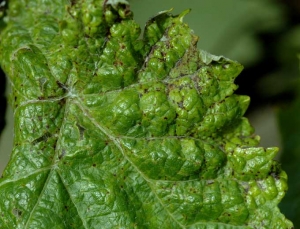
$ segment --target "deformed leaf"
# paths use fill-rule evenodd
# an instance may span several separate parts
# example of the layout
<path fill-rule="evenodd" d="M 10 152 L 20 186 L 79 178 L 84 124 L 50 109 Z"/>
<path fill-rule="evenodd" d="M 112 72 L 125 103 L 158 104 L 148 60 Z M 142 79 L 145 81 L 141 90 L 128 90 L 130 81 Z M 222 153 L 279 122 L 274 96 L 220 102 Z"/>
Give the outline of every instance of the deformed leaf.
<path fill-rule="evenodd" d="M 150 228 L 226 229 L 243 228 L 293 228 L 292 223 L 281 214 L 277 206 L 287 190 L 286 175 L 273 159 L 278 149 L 257 147 L 259 140 L 247 119 L 243 117 L 249 103 L 249 97 L 232 94 L 236 88 L 234 80 L 243 68 L 240 64 L 222 57 L 215 57 L 196 49 L 198 38 L 182 20 L 187 11 L 174 17 L 169 11 L 163 11 L 148 21 L 141 38 L 141 29 L 134 21 L 127 5 L 122 1 L 81 0 L 71 1 L 38 1 L 10 0 L 7 26 L 1 34 L 1 66 L 9 77 L 12 85 L 11 101 L 15 116 L 14 146 L 10 161 L 5 170 L 0 182 L 0 228 Z"/>

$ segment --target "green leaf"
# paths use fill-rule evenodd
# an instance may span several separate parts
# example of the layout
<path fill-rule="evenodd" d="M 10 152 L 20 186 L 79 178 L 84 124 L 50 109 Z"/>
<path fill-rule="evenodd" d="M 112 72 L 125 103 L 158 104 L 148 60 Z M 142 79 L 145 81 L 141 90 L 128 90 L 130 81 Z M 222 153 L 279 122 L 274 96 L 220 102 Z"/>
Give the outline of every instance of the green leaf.
<path fill-rule="evenodd" d="M 217 229 L 250 228 L 292 228 L 292 224 L 280 212 L 277 205 L 287 190 L 286 175 L 273 159 L 278 149 L 257 147 L 259 140 L 247 119 L 243 117 L 249 103 L 249 97 L 232 94 L 237 87 L 233 82 L 242 69 L 240 64 L 222 57 L 215 57 L 195 48 L 198 38 L 182 20 L 187 11 L 175 17 L 165 10 L 149 20 L 140 39 L 140 27 L 131 19 L 132 15 L 127 6 L 121 2 L 113 7 L 108 2 L 92 0 L 62 1 L 55 0 L 29 1 L 11 0 L 10 5 L 8 25 L 1 35 L 1 66 L 10 78 L 13 90 L 11 100 L 15 115 L 14 146 L 10 161 L 0 182 L 0 228 L 162 228 Z"/>

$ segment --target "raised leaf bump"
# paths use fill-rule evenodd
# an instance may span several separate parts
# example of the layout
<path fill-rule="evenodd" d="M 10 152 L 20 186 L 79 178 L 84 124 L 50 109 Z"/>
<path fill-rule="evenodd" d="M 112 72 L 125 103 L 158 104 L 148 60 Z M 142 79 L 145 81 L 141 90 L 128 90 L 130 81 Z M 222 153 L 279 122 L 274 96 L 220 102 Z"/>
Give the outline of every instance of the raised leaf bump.
<path fill-rule="evenodd" d="M 187 228 L 191 229 L 232 228 L 292 228 L 292 224 L 278 210 L 277 205 L 287 190 L 286 175 L 273 159 L 278 149 L 257 147 L 259 140 L 250 124 L 243 116 L 249 103 L 249 97 L 232 94 L 236 88 L 234 80 L 243 68 L 240 64 L 222 57 L 216 57 L 196 49 L 197 38 L 183 21 L 183 17 L 188 11 L 176 16 L 165 10 L 149 20 L 140 39 L 140 27 L 134 22 L 126 1 L 79 0 L 75 1 L 23 1 L 11 0 L 8 23 L 1 35 L 0 51 L 1 55 L 1 66 L 10 78 L 13 89 L 12 101 L 15 111 L 15 132 L 14 147 L 10 161 L 0 181 L 0 228 L 7 228 Z"/>

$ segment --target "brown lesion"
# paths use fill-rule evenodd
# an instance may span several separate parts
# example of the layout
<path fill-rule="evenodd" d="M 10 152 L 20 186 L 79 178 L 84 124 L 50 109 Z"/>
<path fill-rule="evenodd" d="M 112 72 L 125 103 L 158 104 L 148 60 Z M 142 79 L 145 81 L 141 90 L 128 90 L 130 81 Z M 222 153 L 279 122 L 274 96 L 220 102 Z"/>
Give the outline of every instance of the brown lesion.
<path fill-rule="evenodd" d="M 46 142 L 49 137 L 50 139 L 51 135 L 49 132 L 47 132 L 45 133 L 40 137 L 36 139 L 33 141 L 32 140 L 32 144 L 36 144 L 43 141 Z"/>
<path fill-rule="evenodd" d="M 76 125 L 79 131 L 81 141 L 82 140 L 83 140 L 84 137 L 84 133 L 86 129 L 77 123 L 76 124 Z"/>
<path fill-rule="evenodd" d="M 60 161 L 66 154 L 66 150 L 64 149 L 62 149 L 61 153 L 58 157 Z"/>
<path fill-rule="evenodd" d="M 18 218 L 20 218 L 22 216 L 23 212 L 23 211 L 17 208 L 13 208 L 12 211 L 13 215 L 17 217 Z"/>
<path fill-rule="evenodd" d="M 57 80 L 56 83 L 59 87 L 65 91 L 68 89 L 66 85 Z"/>
<path fill-rule="evenodd" d="M 71 0 L 70 2 L 72 8 L 76 3 L 77 5 L 77 0 Z"/>

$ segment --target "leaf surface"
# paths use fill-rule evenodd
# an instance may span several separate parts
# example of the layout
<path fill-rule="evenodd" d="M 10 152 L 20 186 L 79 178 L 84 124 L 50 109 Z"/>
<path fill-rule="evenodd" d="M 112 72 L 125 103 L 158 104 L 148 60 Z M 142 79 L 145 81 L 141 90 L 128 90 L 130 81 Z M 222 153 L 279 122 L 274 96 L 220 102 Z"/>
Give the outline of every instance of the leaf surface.
<path fill-rule="evenodd" d="M 39 1 L 11 0 L 8 25 L 1 34 L 1 66 L 9 77 L 13 88 L 11 99 L 15 115 L 14 146 L 10 161 L 4 172 L 0 182 L 0 228 L 152 228 L 224 229 L 273 228 L 292 228 L 292 224 L 279 212 L 277 205 L 286 191 L 286 175 L 273 159 L 278 149 L 257 147 L 259 138 L 244 116 L 250 98 L 233 94 L 237 87 L 233 81 L 243 68 L 240 64 L 222 57 L 216 57 L 195 48 L 198 38 L 182 20 L 187 11 L 173 17 L 167 10 L 148 20 L 141 38 L 141 29 L 133 20 L 127 1 L 79 0 L 75 1 L 47 0 Z"/>

